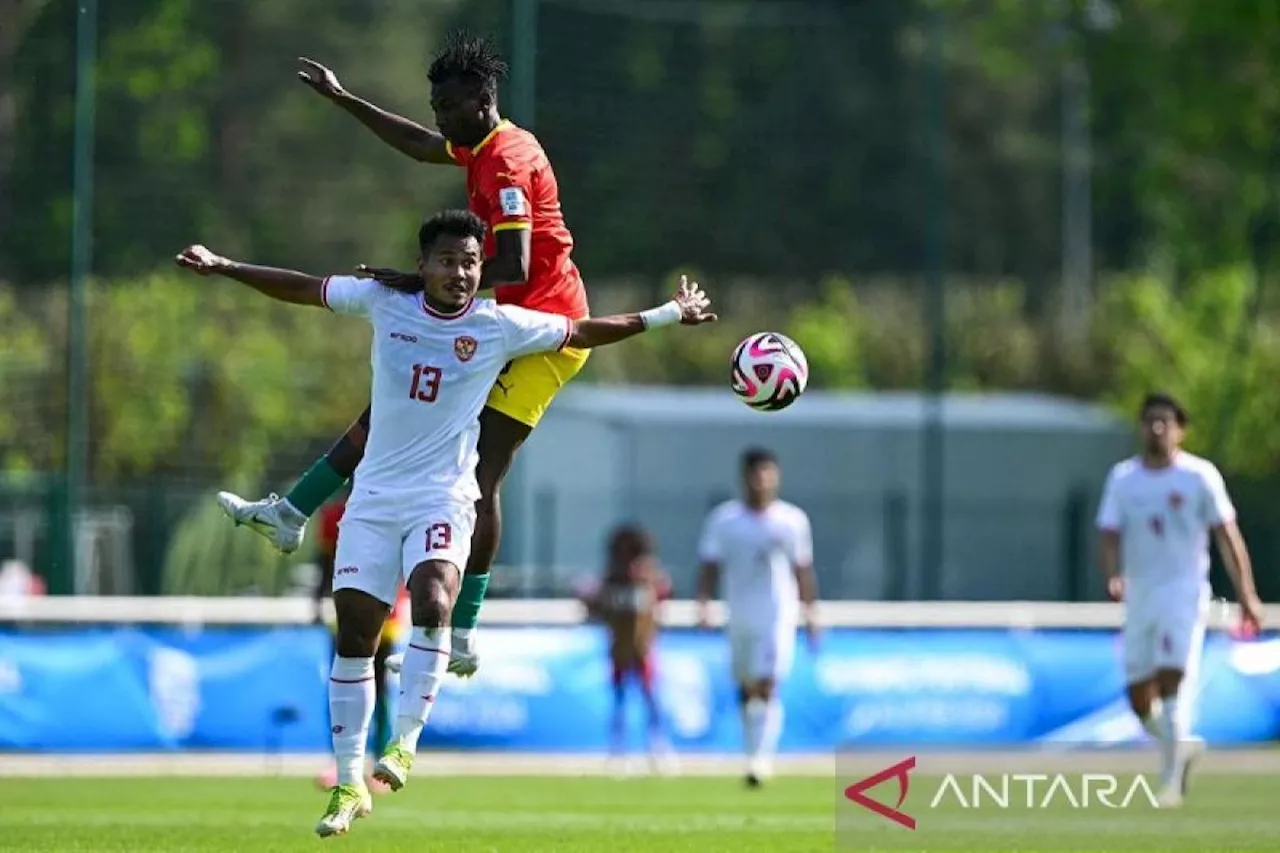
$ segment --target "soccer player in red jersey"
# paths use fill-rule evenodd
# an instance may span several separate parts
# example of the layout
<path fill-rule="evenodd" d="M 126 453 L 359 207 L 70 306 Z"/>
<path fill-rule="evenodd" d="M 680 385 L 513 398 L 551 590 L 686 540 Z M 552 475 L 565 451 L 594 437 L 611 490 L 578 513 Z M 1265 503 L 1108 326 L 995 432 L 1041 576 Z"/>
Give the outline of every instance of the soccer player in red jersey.
<path fill-rule="evenodd" d="M 654 648 L 659 628 L 661 602 L 670 596 L 670 580 L 657 561 L 651 536 L 639 527 L 625 525 L 615 530 L 609 541 L 604 577 L 598 589 L 583 598 L 590 616 L 600 620 L 609 630 L 614 705 L 611 729 L 613 758 L 618 761 L 625 754 L 625 689 L 627 681 L 633 679 L 638 683 L 648 714 L 648 747 L 654 770 L 670 768 L 670 757 L 661 729 L 661 714 L 655 687 Z"/>
<path fill-rule="evenodd" d="M 501 117 L 496 88 L 508 67 L 487 40 L 454 33 L 429 67 L 432 106 L 439 132 L 386 111 L 345 91 L 334 72 L 307 58 L 298 76 L 316 92 L 348 112 L 390 146 L 420 162 L 457 165 L 465 168 L 469 207 L 489 225 L 481 286 L 494 288 L 497 301 L 580 319 L 589 315 L 584 281 L 571 257 L 573 240 L 561 213 L 555 172 L 535 136 Z M 475 672 L 474 631 L 501 535 L 500 487 L 516 452 L 536 426 L 560 388 L 581 370 L 588 352 L 569 348 L 560 352 L 522 357 L 508 364 L 495 385 L 480 418 L 478 478 L 481 491 L 470 558 L 453 615 L 451 672 L 467 676 Z M 219 493 L 219 504 L 236 523 L 247 525 L 287 553 L 300 546 L 308 517 L 351 476 L 363 454 L 370 416 L 368 408 L 341 439 L 305 473 L 285 497 L 250 502 L 230 493 Z M 368 272 L 390 286 L 422 287 L 413 276 L 379 268 Z"/>

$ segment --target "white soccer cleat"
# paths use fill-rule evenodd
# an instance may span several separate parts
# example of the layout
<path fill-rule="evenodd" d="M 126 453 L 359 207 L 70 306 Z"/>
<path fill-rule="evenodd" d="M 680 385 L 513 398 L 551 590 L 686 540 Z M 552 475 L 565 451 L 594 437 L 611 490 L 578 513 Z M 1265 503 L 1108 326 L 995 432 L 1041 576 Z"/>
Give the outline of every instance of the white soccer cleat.
<path fill-rule="evenodd" d="M 217 502 L 224 512 L 237 526 L 244 525 L 265 538 L 282 553 L 288 554 L 297 550 L 303 542 L 307 518 L 286 500 L 272 493 L 266 500 L 248 501 L 233 493 L 223 491 L 218 493 Z"/>
<path fill-rule="evenodd" d="M 478 655 L 476 651 L 476 634 L 474 629 L 463 636 L 456 630 L 452 632 L 451 641 L 450 659 L 447 670 L 451 673 L 460 677 L 467 678 L 471 677 L 478 671 Z"/>
<path fill-rule="evenodd" d="M 1157 806 L 1162 809 L 1169 808 L 1179 808 L 1183 803 L 1183 797 L 1180 790 L 1171 785 L 1165 785 L 1159 792 L 1157 796 Z"/>
<path fill-rule="evenodd" d="M 368 816 L 372 811 L 372 799 L 366 787 L 350 784 L 341 784 L 334 787 L 331 792 L 331 798 L 325 813 L 316 826 L 315 833 L 322 838 L 345 834 L 349 832 L 355 820 Z"/>
<path fill-rule="evenodd" d="M 664 777 L 671 777 L 680 775 L 680 766 L 678 757 L 670 749 L 662 748 L 651 751 L 649 755 L 650 769 L 651 773 Z"/>

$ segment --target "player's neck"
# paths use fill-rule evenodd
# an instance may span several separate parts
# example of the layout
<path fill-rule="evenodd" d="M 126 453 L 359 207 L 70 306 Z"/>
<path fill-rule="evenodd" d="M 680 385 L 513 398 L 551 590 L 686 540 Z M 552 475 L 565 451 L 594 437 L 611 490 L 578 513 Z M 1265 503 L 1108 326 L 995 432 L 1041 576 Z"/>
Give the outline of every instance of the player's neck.
<path fill-rule="evenodd" d="M 1169 468 L 1173 465 L 1178 453 L 1177 448 L 1166 454 L 1164 453 L 1155 454 L 1147 453 L 1142 454 L 1141 460 L 1143 467 L 1149 470 L 1161 470 Z"/>
<path fill-rule="evenodd" d="M 763 497 L 755 498 L 748 496 L 743 499 L 744 506 L 755 512 L 762 512 L 768 509 L 771 504 L 777 499 L 773 497 Z"/>

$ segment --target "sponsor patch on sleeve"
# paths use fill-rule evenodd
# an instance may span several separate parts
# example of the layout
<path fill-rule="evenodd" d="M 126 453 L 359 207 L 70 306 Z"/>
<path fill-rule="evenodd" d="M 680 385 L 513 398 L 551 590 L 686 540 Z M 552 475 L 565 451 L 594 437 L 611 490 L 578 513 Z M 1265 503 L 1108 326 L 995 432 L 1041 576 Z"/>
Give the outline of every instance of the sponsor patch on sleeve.
<path fill-rule="evenodd" d="M 519 187 L 509 187 L 499 190 L 499 201 L 503 215 L 510 216 L 519 216 L 527 214 L 527 206 L 524 194 Z"/>

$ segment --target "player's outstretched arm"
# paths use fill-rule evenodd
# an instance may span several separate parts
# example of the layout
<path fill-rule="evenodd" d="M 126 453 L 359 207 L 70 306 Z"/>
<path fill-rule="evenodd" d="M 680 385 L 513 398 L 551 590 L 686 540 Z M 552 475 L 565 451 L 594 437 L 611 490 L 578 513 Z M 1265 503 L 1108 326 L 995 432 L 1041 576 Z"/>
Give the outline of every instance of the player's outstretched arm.
<path fill-rule="evenodd" d="M 404 154 L 418 161 L 442 164 L 452 163 L 443 135 L 408 119 L 387 111 L 353 95 L 344 89 L 333 71 L 310 59 L 300 56 L 298 77 L 312 89 L 353 116 L 387 144 Z"/>
<path fill-rule="evenodd" d="M 176 264 L 201 275 L 219 275 L 233 279 L 254 288 L 265 295 L 283 302 L 303 305 L 324 306 L 323 292 L 324 279 L 295 271 L 240 263 L 215 254 L 202 245 L 193 245 L 186 248 L 175 257 Z"/>
<path fill-rule="evenodd" d="M 675 324 L 698 325 L 716 320 L 717 316 L 707 311 L 710 306 L 710 300 L 696 282 L 691 282 L 684 275 L 673 299 L 662 306 L 643 312 L 574 321 L 566 346 L 584 349 L 616 343 L 656 327 Z"/>
<path fill-rule="evenodd" d="M 1214 528 L 1214 536 L 1226 570 L 1232 580 L 1241 609 L 1241 615 L 1245 623 L 1255 631 L 1260 627 L 1263 618 L 1262 605 L 1256 590 L 1250 556 L 1236 521 L 1231 521 Z"/>

